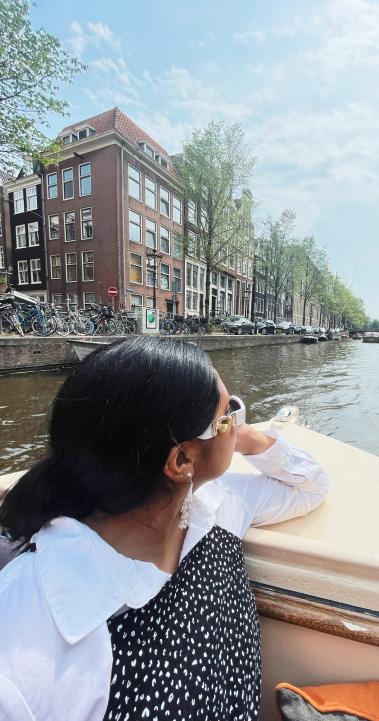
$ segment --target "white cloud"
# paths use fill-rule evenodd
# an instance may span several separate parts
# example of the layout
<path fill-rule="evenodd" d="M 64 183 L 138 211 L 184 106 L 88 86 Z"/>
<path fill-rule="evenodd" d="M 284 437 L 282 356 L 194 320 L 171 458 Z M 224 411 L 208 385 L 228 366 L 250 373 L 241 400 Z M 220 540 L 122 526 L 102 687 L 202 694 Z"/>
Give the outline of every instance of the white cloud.
<path fill-rule="evenodd" d="M 240 33 L 234 33 L 233 38 L 236 42 L 244 45 L 248 44 L 252 41 L 256 40 L 262 42 L 266 39 L 266 34 L 262 29 L 252 28 Z"/>
<path fill-rule="evenodd" d="M 116 50 L 121 50 L 121 45 L 120 40 L 115 36 L 109 26 L 101 21 L 95 22 L 87 22 L 86 29 L 77 21 L 73 21 L 70 25 L 71 36 L 67 42 L 70 48 L 75 55 L 81 57 L 89 44 L 98 47 L 103 44 L 109 45 Z"/>

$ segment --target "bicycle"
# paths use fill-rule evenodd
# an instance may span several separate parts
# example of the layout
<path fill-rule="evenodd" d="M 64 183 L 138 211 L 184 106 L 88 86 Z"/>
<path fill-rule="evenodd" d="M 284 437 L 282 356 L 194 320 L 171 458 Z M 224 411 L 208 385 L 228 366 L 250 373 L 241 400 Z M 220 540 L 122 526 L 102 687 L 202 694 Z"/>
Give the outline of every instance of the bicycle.
<path fill-rule="evenodd" d="M 6 301 L 1 303 L 0 307 L 1 327 L 3 327 L 4 320 L 11 330 L 9 331 L 15 330 L 20 336 L 24 336 L 24 332 L 13 303 Z"/>

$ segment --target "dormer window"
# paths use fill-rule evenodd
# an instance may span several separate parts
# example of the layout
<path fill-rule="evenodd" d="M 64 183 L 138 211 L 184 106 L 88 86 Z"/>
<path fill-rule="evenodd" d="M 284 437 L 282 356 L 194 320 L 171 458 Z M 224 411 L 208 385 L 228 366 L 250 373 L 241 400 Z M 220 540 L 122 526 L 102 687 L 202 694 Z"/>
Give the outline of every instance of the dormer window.
<path fill-rule="evenodd" d="M 145 142 L 140 142 L 139 145 L 142 151 L 146 154 L 151 158 L 154 159 L 155 155 L 153 148 Z"/>
<path fill-rule="evenodd" d="M 66 145 L 71 143 L 77 141 L 78 138 L 77 137 L 74 133 L 70 133 L 62 137 L 62 141 L 63 145 Z"/>
<path fill-rule="evenodd" d="M 167 160 L 157 153 L 155 155 L 155 161 L 162 165 L 161 166 L 167 170 L 168 170 L 168 164 Z"/>
<path fill-rule="evenodd" d="M 87 138 L 92 135 L 93 135 L 95 131 L 91 128 L 89 127 L 85 127 L 78 130 L 78 138 L 79 140 Z"/>

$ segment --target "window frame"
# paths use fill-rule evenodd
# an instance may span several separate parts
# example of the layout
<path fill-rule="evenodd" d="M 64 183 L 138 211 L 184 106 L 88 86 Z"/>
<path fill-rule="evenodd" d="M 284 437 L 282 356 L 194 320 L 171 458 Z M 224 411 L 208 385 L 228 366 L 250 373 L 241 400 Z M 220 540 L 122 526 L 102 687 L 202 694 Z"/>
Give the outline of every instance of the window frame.
<path fill-rule="evenodd" d="M 128 216 L 128 231 L 129 241 L 142 245 L 142 218 L 141 213 L 139 213 L 133 209 L 129 207 Z M 139 228 L 139 240 L 135 240 L 132 236 L 130 230 L 131 225 Z M 137 215 L 139 219 L 139 223 L 134 222 L 131 218 L 131 214 Z"/>
<path fill-rule="evenodd" d="M 160 225 L 160 230 L 159 234 L 160 242 L 160 252 L 164 253 L 166 255 L 170 256 L 171 248 L 171 244 L 170 229 L 163 225 Z M 164 250 L 162 247 L 162 230 L 168 231 L 167 232 L 167 237 L 163 238 L 168 241 L 168 251 Z"/>
<path fill-rule="evenodd" d="M 76 211 L 73 210 L 69 211 L 64 211 L 63 213 L 64 229 L 64 241 L 65 243 L 74 242 L 76 241 L 76 223 L 75 212 Z M 74 238 L 68 240 L 67 238 L 67 234 L 66 229 L 68 225 L 73 225 L 74 231 Z M 69 223 L 66 222 L 66 215 L 68 215 L 69 214 L 73 214 L 73 219 L 74 220 Z"/>
<path fill-rule="evenodd" d="M 68 252 L 70 253 L 65 253 L 65 282 L 68 283 L 76 283 L 77 281 L 77 253 L 75 252 Z M 68 256 L 75 256 L 75 276 L 75 280 L 68 280 L 68 272 L 67 274 L 68 267 L 73 267 L 74 265 L 73 263 L 68 264 L 67 261 Z"/>
<path fill-rule="evenodd" d="M 61 258 L 61 254 L 52 254 L 54 255 L 50 255 L 50 276 L 51 280 L 61 280 L 62 278 L 62 269 Z M 55 268 L 59 269 L 59 276 L 55 277 L 54 278 L 53 272 L 53 268 Z M 54 265 L 52 261 L 53 261 L 53 258 L 59 258 L 59 265 Z"/>
<path fill-rule="evenodd" d="M 144 307 L 143 306 L 144 298 L 143 294 L 132 293 L 130 301 L 131 307 L 138 308 Z M 133 303 L 133 298 L 135 297 L 139 297 L 141 300 L 141 304 L 139 304 Z"/>
<path fill-rule="evenodd" d="M 159 199 L 160 197 L 159 209 L 160 215 L 164 216 L 162 217 L 170 218 L 170 199 L 171 201 L 170 195 L 171 197 L 170 191 L 166 188 L 164 186 L 160 185 L 160 190 Z M 168 214 L 162 212 L 162 202 L 167 204 Z M 162 199 L 162 192 L 167 193 L 168 197 L 167 201 Z"/>
<path fill-rule="evenodd" d="M 87 304 L 88 305 L 93 302 L 96 303 L 96 293 L 92 291 L 84 291 L 83 294 L 83 305 L 85 308 Z M 92 301 L 86 301 L 86 295 L 90 294 L 94 296 L 95 296 L 95 299 Z"/>
<path fill-rule="evenodd" d="M 63 202 L 74 199 L 74 168 L 72 167 L 67 167 L 62 169 L 62 198 Z M 65 183 L 69 183 L 71 182 L 72 184 L 72 196 L 68 197 L 65 197 Z M 68 181 L 64 181 L 64 173 L 68 171 L 71 170 L 72 172 L 72 179 Z"/>
<path fill-rule="evenodd" d="M 182 292 L 182 268 L 176 267 L 178 266 L 173 266 L 172 271 L 172 290 L 173 292 L 178 294 Z M 178 280 L 180 281 L 179 288 L 179 289 L 173 286 L 177 283 L 174 283 Z M 179 271 L 179 277 L 175 275 L 175 271 Z"/>
<path fill-rule="evenodd" d="M 17 269 L 18 285 L 30 285 L 29 272 L 29 265 L 28 260 L 24 259 L 17 261 Z M 21 264 L 25 264 L 26 270 L 27 278 L 26 282 L 21 282 L 20 277 L 20 266 Z"/>
<path fill-rule="evenodd" d="M 85 240 L 84 241 L 93 239 L 93 213 L 92 206 L 90 207 L 80 208 L 80 226 L 81 240 Z M 84 237 L 83 234 L 83 223 L 89 221 L 83 221 L 83 211 L 87 211 L 85 210 L 91 211 L 91 224 L 92 232 L 91 236 L 88 236 Z"/>
<path fill-rule="evenodd" d="M 157 182 L 145 175 L 145 185 L 144 183 L 145 191 L 145 206 L 155 211 L 157 210 Z M 151 193 L 154 197 L 154 205 L 149 204 L 147 201 L 147 193 Z M 151 183 L 155 188 L 155 190 L 154 191 L 149 188 L 147 188 L 147 183 Z"/>
<path fill-rule="evenodd" d="M 183 204 L 181 199 L 173 194 L 172 197 L 172 221 L 178 225 L 182 226 L 183 214 Z M 175 219 L 175 211 L 178 211 L 179 213 L 180 220 L 179 221 Z M 179 204 L 179 208 L 174 204 L 176 200 Z"/>
<path fill-rule="evenodd" d="M 141 185 L 141 171 L 133 165 L 130 163 L 128 163 L 128 196 L 139 202 L 143 201 L 142 200 Z M 130 188 L 130 183 L 131 179 L 136 185 L 137 183 L 139 190 L 139 196 L 137 197 L 130 192 L 131 186 Z M 134 178 L 130 176 L 130 169 L 131 169 L 137 173 L 138 173 L 138 181 Z"/>
<path fill-rule="evenodd" d="M 0 246 L 0 270 L 6 269 L 5 268 L 5 250 L 3 246 Z"/>
<path fill-rule="evenodd" d="M 47 199 L 56 199 L 58 196 L 58 175 L 57 171 L 52 173 L 48 173 L 46 179 L 46 183 Z M 56 180 L 55 184 L 51 186 L 49 184 L 49 179 L 53 176 L 55 176 Z M 50 192 L 51 188 L 55 188 L 56 190 L 56 194 L 51 196 Z"/>
<path fill-rule="evenodd" d="M 178 260 L 183 260 L 184 252 L 184 250 L 183 237 L 179 234 L 175 232 L 173 233 L 172 248 L 172 254 L 171 252 L 172 257 Z M 177 247 L 178 241 L 180 242 L 180 246 L 181 252 L 180 256 L 176 254 L 175 253 L 175 247 Z"/>
<path fill-rule="evenodd" d="M 55 213 L 55 214 L 48 215 L 48 228 L 49 240 L 53 241 L 55 240 L 59 240 L 60 236 L 60 231 L 59 214 Z M 58 233 L 57 237 L 52 238 L 51 235 L 51 221 L 50 223 L 51 218 L 58 218 L 58 223 L 57 225 Z"/>
<path fill-rule="evenodd" d="M 25 212 L 25 200 L 24 189 L 18 189 L 13 192 L 13 215 L 23 213 Z M 20 210 L 16 210 L 17 204 L 17 202 L 21 201 L 22 199 L 22 209 Z M 16 198 L 16 195 L 21 193 L 20 197 Z"/>
<path fill-rule="evenodd" d="M 23 249 L 27 247 L 28 247 L 26 229 L 26 224 L 24 223 L 25 224 L 20 224 L 16 226 L 15 227 L 16 248 L 16 250 Z M 25 243 L 22 245 L 19 244 L 19 240 L 20 235 L 23 235 Z M 24 230 L 23 234 L 17 232 L 19 228 L 23 228 Z"/>
<path fill-rule="evenodd" d="M 157 222 L 154 220 L 149 218 L 145 218 L 145 244 L 146 248 L 153 249 L 157 250 Z M 152 234 L 154 231 L 155 243 L 156 244 L 152 245 L 148 244 L 147 239 L 147 234 L 148 232 Z M 152 223 L 154 226 L 155 230 L 148 229 L 148 223 Z"/>
<path fill-rule="evenodd" d="M 30 186 L 26 188 L 26 210 L 27 212 L 35 210 L 38 208 L 37 187 L 37 185 L 33 185 L 35 186 Z M 36 199 L 35 200 L 35 204 L 31 208 L 29 204 L 29 199 L 31 199 L 32 198 Z M 33 190 L 36 192 L 32 194 L 28 191 L 32 191 Z"/>
<path fill-rule="evenodd" d="M 82 281 L 85 282 L 94 282 L 95 278 L 94 277 L 94 251 L 92 250 L 85 250 L 87 251 L 82 251 L 81 255 L 82 257 L 82 263 L 81 261 L 82 269 L 81 267 L 82 273 Z M 88 266 L 92 268 L 92 273 L 93 277 L 91 278 L 85 278 L 84 276 L 84 272 L 85 266 L 88 267 Z M 84 264 L 84 256 L 85 254 L 89 254 L 91 253 L 92 255 L 92 261 L 93 262 Z"/>
<path fill-rule="evenodd" d="M 130 282 L 137 285 L 144 285 L 143 281 L 144 277 L 143 272 L 143 257 L 141 254 L 137 253 L 130 253 Z M 141 281 L 135 281 L 131 279 L 131 275 L 132 265 L 134 266 L 132 267 L 136 267 L 140 268 L 141 272 Z M 139 265 L 133 264 L 132 263 L 132 256 L 136 256 L 136 257 L 140 258 L 141 262 Z"/>
<path fill-rule="evenodd" d="M 40 245 L 39 232 L 39 226 L 38 221 L 32 221 L 34 222 L 28 223 L 28 246 L 31 247 L 37 247 Z M 33 243 L 31 241 L 31 233 L 35 232 L 34 233 L 36 232 L 37 238 L 37 242 Z M 36 231 L 30 230 L 31 225 L 32 226 L 36 226 Z"/>
<path fill-rule="evenodd" d="M 90 161 L 86 161 L 86 162 L 79 164 L 78 168 L 79 168 L 78 174 L 79 192 L 79 197 L 87 197 L 91 195 L 92 193 L 92 172 L 91 163 Z M 87 193 L 83 193 L 82 191 L 81 182 L 83 179 L 86 180 L 89 176 L 90 191 Z M 85 166 L 89 166 L 89 175 L 87 175 L 82 178 L 81 173 L 81 169 Z"/>
<path fill-rule="evenodd" d="M 170 291 L 170 279 L 171 281 L 170 264 L 168 263 L 161 263 L 160 266 L 160 289 L 164 291 Z M 167 279 L 168 277 L 168 284 L 166 288 L 162 284 L 162 280 L 163 274 Z M 167 268 L 168 272 L 163 273 L 162 269 L 164 267 L 163 266 Z"/>
<path fill-rule="evenodd" d="M 33 285 L 38 285 L 42 283 L 41 272 L 42 274 L 42 269 L 41 258 L 31 258 L 30 261 L 30 284 Z M 41 278 L 37 281 L 33 280 L 33 273 L 37 271 L 38 273 L 39 271 L 39 278 Z M 39 268 L 33 268 L 32 265 L 33 263 L 37 263 L 39 264 Z"/>

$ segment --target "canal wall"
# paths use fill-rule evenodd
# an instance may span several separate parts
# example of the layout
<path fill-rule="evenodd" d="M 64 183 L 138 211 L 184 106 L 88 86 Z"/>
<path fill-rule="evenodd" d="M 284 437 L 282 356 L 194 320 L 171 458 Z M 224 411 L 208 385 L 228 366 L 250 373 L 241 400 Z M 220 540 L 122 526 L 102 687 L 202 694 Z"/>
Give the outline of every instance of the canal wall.
<path fill-rule="evenodd" d="M 33 336 L 21 337 L 11 336 L 0 338 L 0 373 L 18 372 L 24 370 L 34 370 L 47 368 L 71 366 L 78 362 L 72 344 L 65 338 L 57 336 L 50 336 L 46 338 Z M 221 335 L 191 336 L 171 336 L 176 339 L 180 338 L 196 344 L 207 351 L 252 347 L 258 347 L 270 345 L 292 344 L 300 342 L 300 336 L 274 335 L 276 336 L 248 335 L 239 336 L 220 334 Z M 111 342 L 120 338 L 111 337 L 106 339 L 98 339 L 104 342 Z M 80 340 L 75 335 L 71 340 Z"/>

